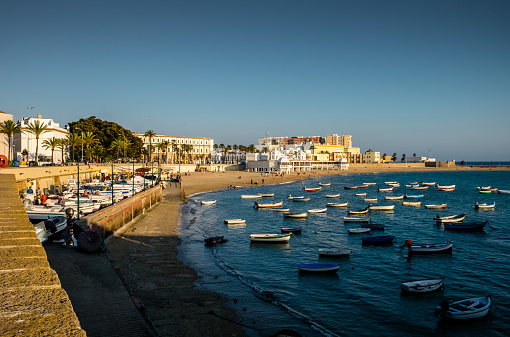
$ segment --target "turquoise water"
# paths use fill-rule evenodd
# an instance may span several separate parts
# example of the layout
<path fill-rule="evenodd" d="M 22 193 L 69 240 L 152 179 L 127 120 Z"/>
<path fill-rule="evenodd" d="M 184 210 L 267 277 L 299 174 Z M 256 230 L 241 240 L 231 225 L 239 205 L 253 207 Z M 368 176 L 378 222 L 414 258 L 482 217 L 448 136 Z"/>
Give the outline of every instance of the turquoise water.
<path fill-rule="evenodd" d="M 182 210 L 180 231 L 183 243 L 180 249 L 180 257 L 198 271 L 201 278 L 199 284 L 209 289 L 223 293 L 240 313 L 253 336 L 268 336 L 279 328 L 293 328 L 308 336 L 374 336 L 428 335 L 439 336 L 507 336 L 509 332 L 510 295 L 507 290 L 510 277 L 508 264 L 510 252 L 510 194 L 480 194 L 476 187 L 489 186 L 510 190 L 510 172 L 456 172 L 365 174 L 343 175 L 306 179 L 303 185 L 316 188 L 319 182 L 332 184 L 318 192 L 304 192 L 300 181 L 285 184 L 251 187 L 218 191 L 192 196 Z M 372 222 L 386 224 L 385 230 L 374 231 L 374 235 L 394 235 L 397 241 L 391 246 L 361 246 L 361 235 L 348 234 L 347 229 L 360 226 L 353 223 L 342 223 L 347 209 L 329 208 L 326 214 L 309 215 L 306 220 L 289 220 L 269 209 L 253 209 L 254 200 L 241 199 L 241 194 L 275 193 L 275 198 L 261 201 L 284 201 L 284 207 L 296 212 L 325 207 L 327 201 L 349 202 L 348 210 L 364 209 L 368 204 L 355 194 L 364 192 L 370 197 L 378 198 L 377 206 L 395 204 L 394 213 L 371 212 Z M 459 324 L 442 322 L 433 311 L 443 298 L 458 299 L 483 296 L 491 294 L 496 307 L 491 319 Z M 452 215 L 466 212 L 466 221 L 489 221 L 483 232 L 474 233 L 446 231 L 432 220 L 435 215 Z M 406 249 L 399 248 L 407 238 L 417 243 L 435 243 L 453 240 L 454 246 L 452 255 L 421 256 L 409 258 Z M 444 292 L 416 295 L 401 294 L 400 282 L 409 280 L 444 277 Z M 256 233 L 279 233 L 281 227 L 302 227 L 302 234 L 292 237 L 289 243 L 276 245 L 250 244 L 249 235 Z M 436 210 L 402 205 L 402 201 L 385 201 L 384 196 L 406 194 L 425 194 L 421 205 L 447 203 L 447 210 Z M 297 272 L 298 263 L 339 263 L 340 270 L 334 275 L 309 275 Z M 424 191 L 405 189 L 405 184 L 416 181 L 435 182 L 441 185 L 457 185 L 454 192 L 441 192 L 432 187 Z M 351 248 L 350 257 L 341 259 L 318 258 L 318 248 Z M 210 235 L 224 235 L 229 241 L 213 248 L 204 246 L 203 239 Z M 384 181 L 397 181 L 402 185 L 391 193 L 377 192 L 377 187 L 385 187 Z M 477 202 L 497 203 L 495 210 L 477 211 L 472 207 Z M 247 226 L 226 226 L 223 219 L 245 218 Z M 344 190 L 344 186 L 361 185 L 366 182 L 378 183 L 366 189 Z M 286 199 L 290 195 L 311 197 L 311 202 L 293 202 Z M 201 200 L 218 200 L 215 206 L 201 206 Z M 340 193 L 339 199 L 327 199 L 324 195 Z"/>

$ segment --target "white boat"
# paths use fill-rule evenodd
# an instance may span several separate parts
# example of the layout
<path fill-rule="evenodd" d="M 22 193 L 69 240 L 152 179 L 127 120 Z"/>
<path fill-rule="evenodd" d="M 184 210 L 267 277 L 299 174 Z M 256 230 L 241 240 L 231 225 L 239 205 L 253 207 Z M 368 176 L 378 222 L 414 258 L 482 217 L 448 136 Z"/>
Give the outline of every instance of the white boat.
<path fill-rule="evenodd" d="M 26 207 L 26 212 L 28 216 L 29 220 L 34 221 L 47 219 L 51 217 L 55 217 L 59 216 L 66 217 L 65 210 L 62 206 L 58 206 L 49 208 L 39 205 L 30 205 Z"/>
<path fill-rule="evenodd" d="M 313 263 L 315 264 L 299 264 L 298 267 L 299 271 L 306 272 L 322 272 L 320 273 L 329 272 L 336 272 L 340 267 L 339 265 L 335 264 L 319 264 Z"/>
<path fill-rule="evenodd" d="M 371 205 L 369 205 L 369 206 L 362 210 L 354 210 L 348 211 L 348 214 L 351 215 L 362 215 L 367 214 Z"/>
<path fill-rule="evenodd" d="M 432 186 L 436 184 L 436 182 L 422 182 L 424 181 L 421 182 L 422 186 Z"/>
<path fill-rule="evenodd" d="M 393 183 L 395 184 L 390 184 L 388 185 L 396 188 L 400 187 L 400 184 L 399 183 Z"/>
<path fill-rule="evenodd" d="M 386 185 L 391 185 L 396 184 L 399 182 L 393 181 L 388 181 L 390 182 L 385 182 Z"/>
<path fill-rule="evenodd" d="M 372 186 L 372 185 L 376 185 L 376 183 L 371 183 L 373 182 L 369 183 L 363 183 L 363 185 Z"/>
<path fill-rule="evenodd" d="M 456 185 L 436 185 L 438 189 L 451 189 L 456 187 Z"/>
<path fill-rule="evenodd" d="M 245 224 L 246 220 L 242 219 L 227 219 L 223 221 L 225 222 L 223 223 L 228 224 Z"/>
<path fill-rule="evenodd" d="M 444 299 L 441 303 L 441 305 L 436 308 L 436 313 L 447 319 L 460 320 L 473 319 L 485 317 L 489 313 L 491 308 L 492 302 L 490 295 L 489 296 L 474 298 L 466 299 L 458 301 L 450 302 Z"/>
<path fill-rule="evenodd" d="M 421 202 L 407 202 L 405 201 L 401 203 L 403 204 L 401 205 L 406 206 L 419 206 L 417 207 L 421 206 Z"/>
<path fill-rule="evenodd" d="M 329 186 L 332 184 L 328 183 L 318 183 L 319 186 Z"/>
<path fill-rule="evenodd" d="M 297 202 L 308 202 L 312 199 L 310 198 L 294 198 L 296 199 L 292 199 L 292 201 Z"/>
<path fill-rule="evenodd" d="M 447 205 L 448 204 L 436 204 L 434 205 L 425 205 L 423 206 L 427 209 L 445 209 Z"/>
<path fill-rule="evenodd" d="M 306 197 L 302 196 L 294 196 L 294 197 L 290 195 L 289 195 L 288 199 L 291 200 L 299 199 L 303 199 Z"/>
<path fill-rule="evenodd" d="M 466 212 L 462 214 L 455 215 L 449 216 L 444 216 L 442 217 L 438 215 L 434 218 L 435 221 L 441 223 L 447 223 L 462 222 L 466 216 Z"/>
<path fill-rule="evenodd" d="M 379 206 L 370 206 L 370 211 L 390 211 L 394 210 L 395 205 L 384 205 Z"/>
<path fill-rule="evenodd" d="M 348 206 L 348 202 L 344 202 L 346 203 L 327 203 L 326 206 L 329 207 L 346 207 Z"/>
<path fill-rule="evenodd" d="M 400 195 L 402 196 L 385 196 L 385 200 L 402 200 L 404 197 L 404 195 Z"/>
<path fill-rule="evenodd" d="M 289 212 L 289 210 L 287 207 L 286 209 L 280 208 L 275 208 L 274 207 L 273 212 L 278 212 L 282 213 Z"/>
<path fill-rule="evenodd" d="M 409 281 L 401 282 L 401 290 L 409 292 L 422 293 L 431 292 L 440 289 L 443 284 L 444 278 L 438 278 L 436 279 L 426 279 Z"/>
<path fill-rule="evenodd" d="M 389 187 L 391 188 L 378 188 L 378 192 L 389 192 L 393 191 L 393 187 Z"/>
<path fill-rule="evenodd" d="M 351 249 L 345 248 L 320 248 L 322 249 L 318 249 L 318 252 L 319 256 L 338 257 L 344 256 L 348 256 L 350 253 Z"/>
<path fill-rule="evenodd" d="M 301 213 L 284 213 L 284 217 L 289 218 L 293 218 L 298 219 L 307 218 L 308 214 L 307 212 L 303 212 Z"/>
<path fill-rule="evenodd" d="M 364 201 L 367 202 L 377 202 L 377 198 L 365 198 Z"/>
<path fill-rule="evenodd" d="M 212 200 L 214 201 L 201 201 L 201 205 L 212 205 L 216 203 L 216 200 Z"/>
<path fill-rule="evenodd" d="M 259 204 L 257 201 L 256 203 L 255 201 L 254 208 L 277 208 L 282 207 L 283 201 L 277 203 Z"/>
<path fill-rule="evenodd" d="M 365 196 L 368 194 L 366 193 L 357 193 L 354 195 L 359 196 Z"/>
<path fill-rule="evenodd" d="M 259 199 L 263 197 L 260 195 L 241 195 L 241 198 L 244 199 Z"/>
<path fill-rule="evenodd" d="M 349 222 L 364 223 L 366 222 L 367 224 L 370 220 L 370 217 L 344 217 L 343 220 L 345 222 Z"/>
<path fill-rule="evenodd" d="M 411 187 L 411 189 L 416 190 L 427 190 L 429 186 L 415 186 Z"/>
<path fill-rule="evenodd" d="M 492 204 L 486 204 L 488 203 L 479 204 L 477 201 L 474 205 L 474 208 L 477 209 L 491 209 L 495 208 L 495 202 Z"/>
<path fill-rule="evenodd" d="M 292 234 L 293 233 L 290 233 L 286 234 L 251 234 L 250 237 L 250 241 L 252 242 L 265 243 L 285 243 L 289 241 Z"/>
<path fill-rule="evenodd" d="M 498 190 L 498 193 L 506 194 L 510 194 L 510 190 Z"/>
<path fill-rule="evenodd" d="M 322 208 L 320 209 L 314 209 L 308 210 L 308 213 L 325 213 L 327 212 L 327 208 Z"/>
<path fill-rule="evenodd" d="M 369 233 L 371 230 L 371 228 L 351 228 L 353 229 L 348 229 L 348 233 L 353 234 L 358 234 Z"/>
<path fill-rule="evenodd" d="M 339 194 L 336 194 L 332 195 L 326 195 L 326 198 L 337 198 L 341 195 Z"/>
<path fill-rule="evenodd" d="M 261 193 L 259 194 L 261 197 L 268 198 L 274 197 L 275 194 L 273 193 Z"/>

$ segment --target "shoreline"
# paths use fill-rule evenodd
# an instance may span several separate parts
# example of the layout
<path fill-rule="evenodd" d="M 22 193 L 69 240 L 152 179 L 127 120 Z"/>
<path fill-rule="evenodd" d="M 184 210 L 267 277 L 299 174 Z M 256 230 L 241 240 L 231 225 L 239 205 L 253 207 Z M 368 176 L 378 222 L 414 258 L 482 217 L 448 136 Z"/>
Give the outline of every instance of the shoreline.
<path fill-rule="evenodd" d="M 182 242 L 180 230 L 182 206 L 188 197 L 217 190 L 228 189 L 230 185 L 247 189 L 251 186 L 270 185 L 329 175 L 410 172 L 477 171 L 510 170 L 510 167 L 477 169 L 466 167 L 444 168 L 402 168 L 394 169 L 357 167 L 353 166 L 349 171 L 325 170 L 317 170 L 280 176 L 269 176 L 256 172 L 235 171 L 217 172 L 195 172 L 183 175 L 180 183 L 169 183 L 169 188 L 163 190 L 164 200 L 154 209 L 146 213 L 137 222 L 126 228 L 109 241 L 108 246 L 119 263 L 121 272 L 135 295 L 143 301 L 146 313 L 161 336 L 174 336 L 178 335 L 195 336 L 251 336 L 238 313 L 243 304 L 229 301 L 226 294 L 217 294 L 196 284 L 197 280 L 201 278 L 197 271 L 180 259 L 178 248 Z"/>

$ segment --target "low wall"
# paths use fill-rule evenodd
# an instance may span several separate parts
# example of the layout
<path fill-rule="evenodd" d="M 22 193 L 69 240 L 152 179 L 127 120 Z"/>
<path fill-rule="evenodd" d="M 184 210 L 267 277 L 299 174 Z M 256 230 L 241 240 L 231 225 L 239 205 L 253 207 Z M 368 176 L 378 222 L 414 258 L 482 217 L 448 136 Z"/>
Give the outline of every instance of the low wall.
<path fill-rule="evenodd" d="M 136 194 L 132 197 L 120 201 L 115 204 L 100 210 L 84 217 L 80 218 L 80 221 L 88 226 L 92 230 L 100 234 L 104 237 L 107 237 L 120 228 L 142 214 L 156 204 L 162 200 L 162 190 L 160 184 L 154 187 Z"/>

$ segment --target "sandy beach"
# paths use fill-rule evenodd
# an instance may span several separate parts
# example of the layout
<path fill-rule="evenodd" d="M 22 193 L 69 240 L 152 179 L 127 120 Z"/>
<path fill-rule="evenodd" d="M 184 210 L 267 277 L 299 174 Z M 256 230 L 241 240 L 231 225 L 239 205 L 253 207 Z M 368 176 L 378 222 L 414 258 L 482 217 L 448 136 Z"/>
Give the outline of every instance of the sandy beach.
<path fill-rule="evenodd" d="M 198 289 L 194 284 L 198 277 L 196 271 L 179 260 L 177 249 L 181 242 L 178 229 L 180 215 L 179 206 L 192 194 L 232 187 L 239 188 L 256 184 L 272 184 L 335 174 L 364 174 L 374 172 L 428 171 L 461 170 L 485 170 L 480 168 L 458 167 L 451 169 L 423 168 L 402 168 L 393 170 L 386 168 L 371 168 L 359 166 L 346 171 L 319 170 L 300 174 L 277 176 L 251 172 L 199 172 L 183 175 L 180 183 L 171 182 L 169 187 L 163 190 L 163 201 L 152 210 L 143 215 L 139 220 L 117 232 L 114 237 L 108 240 L 107 246 L 117 261 L 122 275 L 133 294 L 143 302 L 146 316 L 160 336 L 253 336 L 253 332 L 247 334 L 243 324 L 236 313 L 236 309 L 241 310 L 242 304 L 227 301 L 222 295 Z M 264 331 L 261 336 L 278 335 L 276 331 Z M 498 169 L 509 170 L 506 166 Z"/>

